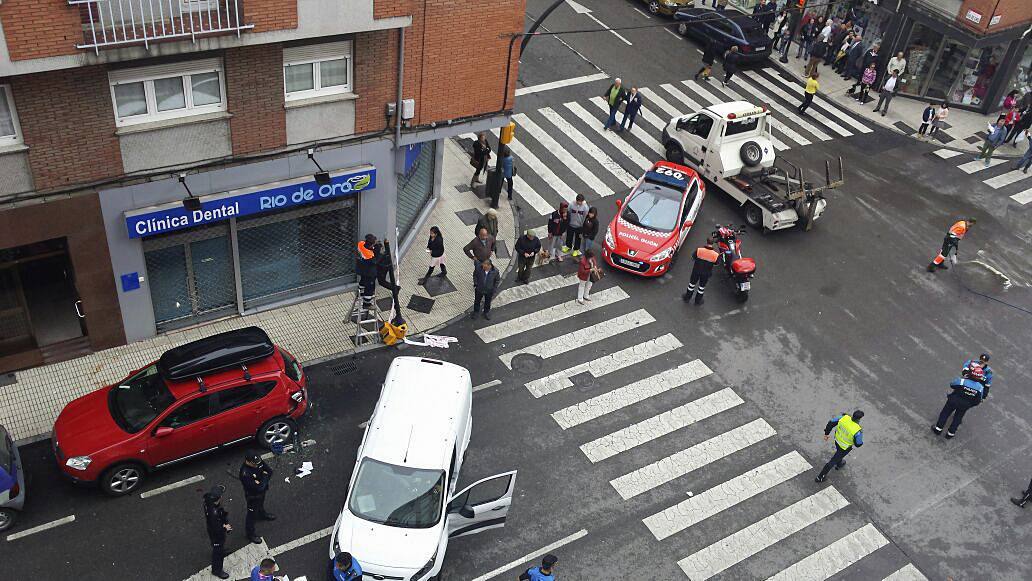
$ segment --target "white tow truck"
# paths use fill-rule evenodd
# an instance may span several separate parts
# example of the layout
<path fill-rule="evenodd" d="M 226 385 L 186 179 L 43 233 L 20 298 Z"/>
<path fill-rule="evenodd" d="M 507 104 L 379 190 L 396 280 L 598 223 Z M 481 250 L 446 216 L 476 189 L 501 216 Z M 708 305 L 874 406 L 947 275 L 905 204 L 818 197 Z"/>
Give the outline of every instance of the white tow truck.
<path fill-rule="evenodd" d="M 740 203 L 747 223 L 764 231 L 785 229 L 797 225 L 808 231 L 825 210 L 827 202 L 822 192 L 842 184 L 842 160 L 838 159 L 838 180 L 832 181 L 829 163 L 825 163 L 826 185 L 817 187 L 802 179 L 802 170 L 790 164 L 791 172 L 777 166 L 775 160 L 776 154 L 770 132 L 770 111 L 764 106 L 757 106 L 743 101 L 716 104 L 672 119 L 663 131 L 663 142 L 667 160 L 691 167 Z"/>

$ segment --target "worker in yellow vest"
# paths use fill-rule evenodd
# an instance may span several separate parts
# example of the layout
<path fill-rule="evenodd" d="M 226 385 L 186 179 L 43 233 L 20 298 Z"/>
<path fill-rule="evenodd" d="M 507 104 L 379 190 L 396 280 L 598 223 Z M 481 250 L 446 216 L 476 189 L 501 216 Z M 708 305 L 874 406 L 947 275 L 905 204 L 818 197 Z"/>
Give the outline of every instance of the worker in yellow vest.
<path fill-rule="evenodd" d="M 835 452 L 830 461 L 826 463 L 814 481 L 820 483 L 824 482 L 828 473 L 833 467 L 838 471 L 845 466 L 845 456 L 852 450 L 854 446 L 859 447 L 863 445 L 863 437 L 862 428 L 858 422 L 864 415 L 863 411 L 857 410 L 850 414 L 843 414 L 833 418 L 827 424 L 824 431 L 824 440 L 828 442 L 834 429 Z"/>

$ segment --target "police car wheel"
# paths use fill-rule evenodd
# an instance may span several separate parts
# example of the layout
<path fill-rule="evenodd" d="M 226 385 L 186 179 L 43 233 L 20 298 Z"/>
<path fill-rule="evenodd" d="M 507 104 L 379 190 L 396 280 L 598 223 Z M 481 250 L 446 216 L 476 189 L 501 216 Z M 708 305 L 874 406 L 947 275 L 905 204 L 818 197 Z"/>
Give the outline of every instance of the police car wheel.
<path fill-rule="evenodd" d="M 747 166 L 754 167 L 760 164 L 762 160 L 762 150 L 756 142 L 752 141 L 748 141 L 743 144 L 740 150 L 740 156 L 743 163 Z"/>
<path fill-rule="evenodd" d="M 748 203 L 745 208 L 745 219 L 748 225 L 754 228 L 760 228 L 763 226 L 762 221 L 762 210 L 756 205 L 752 203 Z"/>
<path fill-rule="evenodd" d="M 106 470 L 101 477 L 100 484 L 102 491 L 109 496 L 123 496 L 136 490 L 143 482 L 146 476 L 142 467 L 137 464 L 131 463 L 120 463 Z"/>
<path fill-rule="evenodd" d="M 18 514 L 12 509 L 4 508 L 0 508 L 0 532 L 6 531 L 14 525 Z"/>
<path fill-rule="evenodd" d="M 266 421 L 258 431 L 258 440 L 260 445 L 267 449 L 271 449 L 274 444 L 285 444 L 292 441 L 296 430 L 296 425 L 293 420 L 286 418 L 275 418 Z"/>

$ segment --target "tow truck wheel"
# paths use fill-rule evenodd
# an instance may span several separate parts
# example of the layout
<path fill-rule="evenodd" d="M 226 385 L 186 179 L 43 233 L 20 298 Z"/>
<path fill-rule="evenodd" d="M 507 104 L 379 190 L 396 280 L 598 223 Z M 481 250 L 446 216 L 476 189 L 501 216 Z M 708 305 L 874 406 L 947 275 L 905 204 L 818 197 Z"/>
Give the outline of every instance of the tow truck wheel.
<path fill-rule="evenodd" d="M 649 8 L 650 13 L 655 14 L 659 12 L 660 5 L 659 4 L 658 0 L 652 0 L 649 4 L 648 8 Z"/>
<path fill-rule="evenodd" d="M 665 155 L 667 160 L 673 163 L 682 164 L 684 163 L 684 156 L 681 147 L 675 143 L 667 143 Z"/>
<path fill-rule="evenodd" d="M 748 225 L 754 228 L 763 228 L 762 211 L 756 204 L 748 203 L 745 207 L 745 219 Z"/>
<path fill-rule="evenodd" d="M 752 141 L 748 141 L 743 144 L 740 150 L 740 156 L 743 163 L 749 167 L 754 167 L 759 165 L 762 160 L 762 150 L 756 142 Z"/>

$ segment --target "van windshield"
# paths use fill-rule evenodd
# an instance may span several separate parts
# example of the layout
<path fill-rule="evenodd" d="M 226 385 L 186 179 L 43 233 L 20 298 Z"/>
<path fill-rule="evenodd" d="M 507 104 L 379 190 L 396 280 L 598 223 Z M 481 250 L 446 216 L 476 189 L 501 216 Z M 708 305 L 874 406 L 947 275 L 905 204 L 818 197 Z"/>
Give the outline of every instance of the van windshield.
<path fill-rule="evenodd" d="M 111 390 L 109 398 L 109 406 L 113 419 L 127 432 L 134 433 L 143 429 L 174 402 L 174 398 L 159 373 L 155 363 L 123 381 Z"/>
<path fill-rule="evenodd" d="M 384 463 L 366 457 L 361 463 L 349 504 L 349 510 L 359 518 L 385 525 L 406 528 L 430 528 L 439 522 L 443 510 L 445 475 L 444 470 L 418 469 Z"/>

